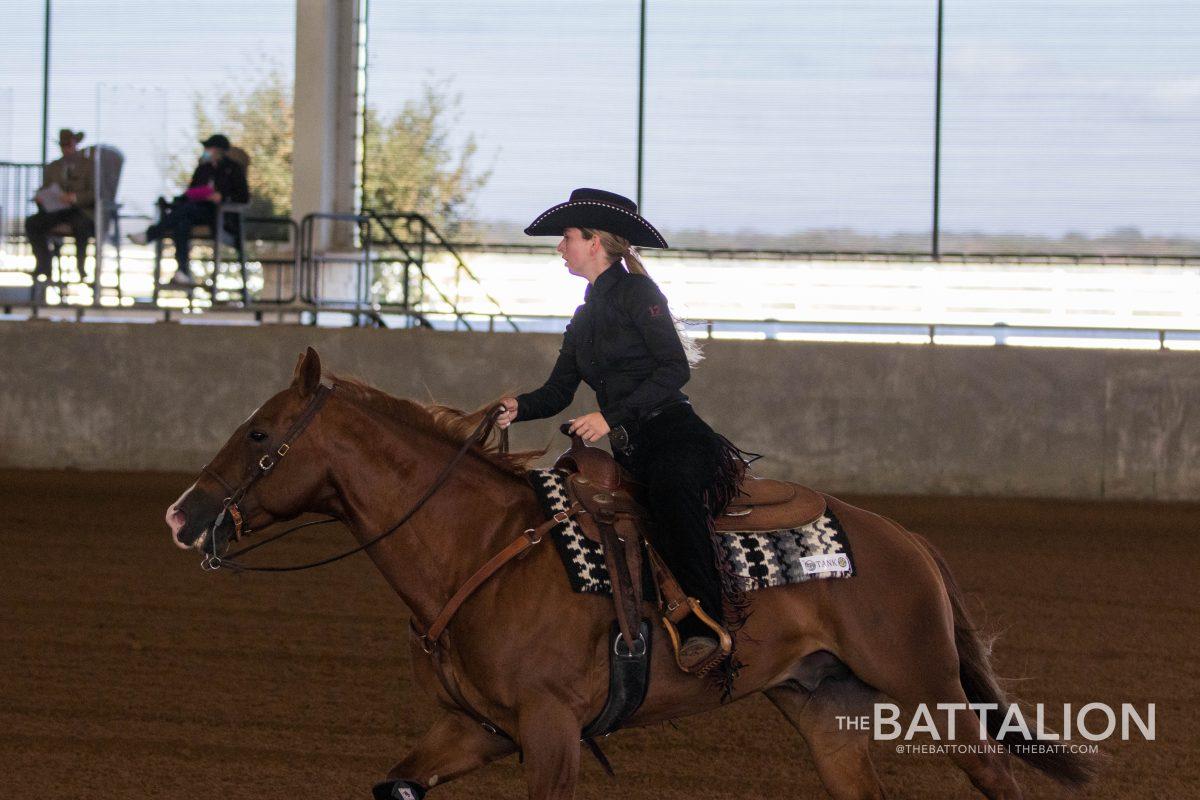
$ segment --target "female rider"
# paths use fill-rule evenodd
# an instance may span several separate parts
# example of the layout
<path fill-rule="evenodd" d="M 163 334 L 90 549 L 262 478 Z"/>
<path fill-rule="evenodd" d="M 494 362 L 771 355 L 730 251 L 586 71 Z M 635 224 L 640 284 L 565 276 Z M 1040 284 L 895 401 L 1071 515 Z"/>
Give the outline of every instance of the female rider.
<path fill-rule="evenodd" d="M 713 522 L 737 492 L 747 464 L 742 451 L 703 422 L 681 390 L 700 355 L 697 345 L 678 330 L 663 293 L 645 271 L 634 246 L 667 248 L 664 238 L 637 211 L 637 205 L 623 196 L 595 189 L 576 189 L 568 200 L 539 215 L 524 232 L 531 236 L 562 236 L 557 249 L 570 273 L 588 280 L 583 299 L 565 330 L 559 355 L 547 382 L 537 390 L 501 400 L 506 408 L 498 423 L 503 429 L 513 422 L 551 417 L 570 405 L 581 379 L 595 390 L 600 410 L 571 419 L 570 431 L 591 443 L 608 434 L 614 457 L 647 489 L 646 501 L 655 522 L 650 539 L 689 596 L 697 598 L 706 615 L 736 631 L 743 604 L 736 580 L 721 568 L 722 558 L 713 533 Z M 711 663 L 718 645 L 711 629 L 693 614 L 678 626 L 685 640 L 678 656 L 685 669 Z"/>

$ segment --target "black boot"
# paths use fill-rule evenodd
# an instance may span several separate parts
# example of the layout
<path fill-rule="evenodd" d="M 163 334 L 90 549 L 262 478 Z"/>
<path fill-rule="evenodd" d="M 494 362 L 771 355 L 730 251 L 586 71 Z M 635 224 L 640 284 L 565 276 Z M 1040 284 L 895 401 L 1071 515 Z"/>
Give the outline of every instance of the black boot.
<path fill-rule="evenodd" d="M 423 800 L 427 790 L 415 783 L 399 780 L 380 782 L 373 787 L 373 800 Z"/>

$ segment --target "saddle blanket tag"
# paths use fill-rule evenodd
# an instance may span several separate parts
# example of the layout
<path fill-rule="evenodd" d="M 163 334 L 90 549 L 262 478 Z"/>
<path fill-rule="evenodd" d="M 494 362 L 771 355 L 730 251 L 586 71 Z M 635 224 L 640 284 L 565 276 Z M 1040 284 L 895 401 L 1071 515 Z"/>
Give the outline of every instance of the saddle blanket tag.
<path fill-rule="evenodd" d="M 799 561 L 805 574 L 810 574 L 826 572 L 837 573 L 849 572 L 851 568 L 849 560 L 844 554 L 835 553 L 801 557 Z"/>

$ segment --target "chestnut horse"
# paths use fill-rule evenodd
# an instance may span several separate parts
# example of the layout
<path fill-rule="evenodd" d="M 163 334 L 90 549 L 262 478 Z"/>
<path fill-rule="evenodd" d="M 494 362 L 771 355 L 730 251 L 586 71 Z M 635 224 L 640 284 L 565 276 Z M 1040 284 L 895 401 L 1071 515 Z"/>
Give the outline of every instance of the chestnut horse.
<path fill-rule="evenodd" d="M 250 415 L 166 515 L 176 545 L 223 554 L 234 531 L 224 500 L 240 481 L 242 524 L 254 530 L 313 511 L 344 522 L 361 545 L 390 529 L 433 483 L 458 449 L 469 448 L 441 486 L 397 532 L 365 550 L 420 625 L 426 626 L 479 565 L 545 518 L 522 472 L 545 451 L 501 453 L 493 430 L 473 445 L 466 442 L 494 404 L 471 413 L 395 398 L 351 380 L 324 379 L 317 354 L 310 347 L 297 366 L 292 384 Z M 844 718 L 872 715 L 874 700 L 887 697 L 903 708 L 958 703 L 951 737 L 946 714 L 934 714 L 941 740 L 975 745 L 951 748 L 954 761 L 987 798 L 1021 798 L 1007 751 L 979 738 L 979 718 L 965 703 L 1006 703 L 947 566 L 926 540 L 885 518 L 830 497 L 826 500 L 851 539 L 857 575 L 845 580 L 817 580 L 750 593 L 751 609 L 737 652 L 744 665 L 734 688 L 734 700 L 763 691 L 806 740 L 823 784 L 834 798 L 875 798 L 884 795 L 870 757 L 871 732 L 842 725 Z M 611 599 L 572 592 L 554 546 L 541 545 L 507 564 L 463 604 L 440 642 L 463 699 L 511 738 L 484 728 L 448 694 L 414 635 L 411 643 L 417 681 L 438 700 L 443 713 L 414 748 L 395 765 L 375 796 L 420 798 L 430 788 L 521 750 L 531 799 L 572 798 L 580 769 L 580 730 L 599 714 L 607 699 Z M 657 723 L 713 709 L 722 703 L 714 684 L 678 671 L 662 630 L 656 628 L 649 693 L 627 726 Z M 1062 752 L 1018 756 L 1062 783 L 1077 784 L 1091 777 L 1090 762 Z M 988 727 L 995 736 L 1004 714 L 991 713 Z"/>

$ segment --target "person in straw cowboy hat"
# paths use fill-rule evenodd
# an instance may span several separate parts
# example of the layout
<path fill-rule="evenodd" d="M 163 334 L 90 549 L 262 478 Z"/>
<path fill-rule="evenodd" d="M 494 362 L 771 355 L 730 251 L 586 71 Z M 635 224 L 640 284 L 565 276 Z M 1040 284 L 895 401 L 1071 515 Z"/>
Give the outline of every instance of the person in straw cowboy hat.
<path fill-rule="evenodd" d="M 668 248 L 667 242 L 626 196 L 583 187 L 572 192 L 569 199 L 541 213 L 525 231 L 528 236 L 561 236 L 557 249 L 570 273 L 588 280 L 583 299 L 566 328 L 558 358 L 546 383 L 534 391 L 501 399 L 506 409 L 498 425 L 553 416 L 570 405 L 581 380 L 594 389 L 600 409 L 572 419 L 569 428 L 589 443 L 608 435 L 615 459 L 647 488 L 647 502 L 655 522 L 651 540 L 690 597 L 696 597 L 708 618 L 724 621 L 731 634 L 742 624 L 745 603 L 737 579 L 728 571 L 714 537 L 713 522 L 736 493 L 749 461 L 742 459 L 743 451 L 715 431 L 699 416 L 682 390 L 701 355 L 695 342 L 684 334 L 662 291 L 648 274 L 634 247 Z M 683 666 L 711 663 L 718 645 L 711 628 L 694 614 L 678 626 L 685 641 L 679 652 Z M 737 666 L 726 662 L 726 678 L 731 681 Z"/>
<path fill-rule="evenodd" d="M 52 229 L 64 223 L 70 228 L 76 243 L 76 266 L 80 283 L 85 281 L 84 265 L 87 241 L 95 232 L 94 212 L 95 198 L 93 165 L 78 147 L 84 136 L 83 132 L 64 128 L 59 131 L 58 142 L 63 157 L 44 165 L 42 184 L 35 197 L 39 211 L 25 220 L 26 235 L 35 257 L 35 281 L 46 281 L 50 276 L 53 257 L 49 242 Z"/>

